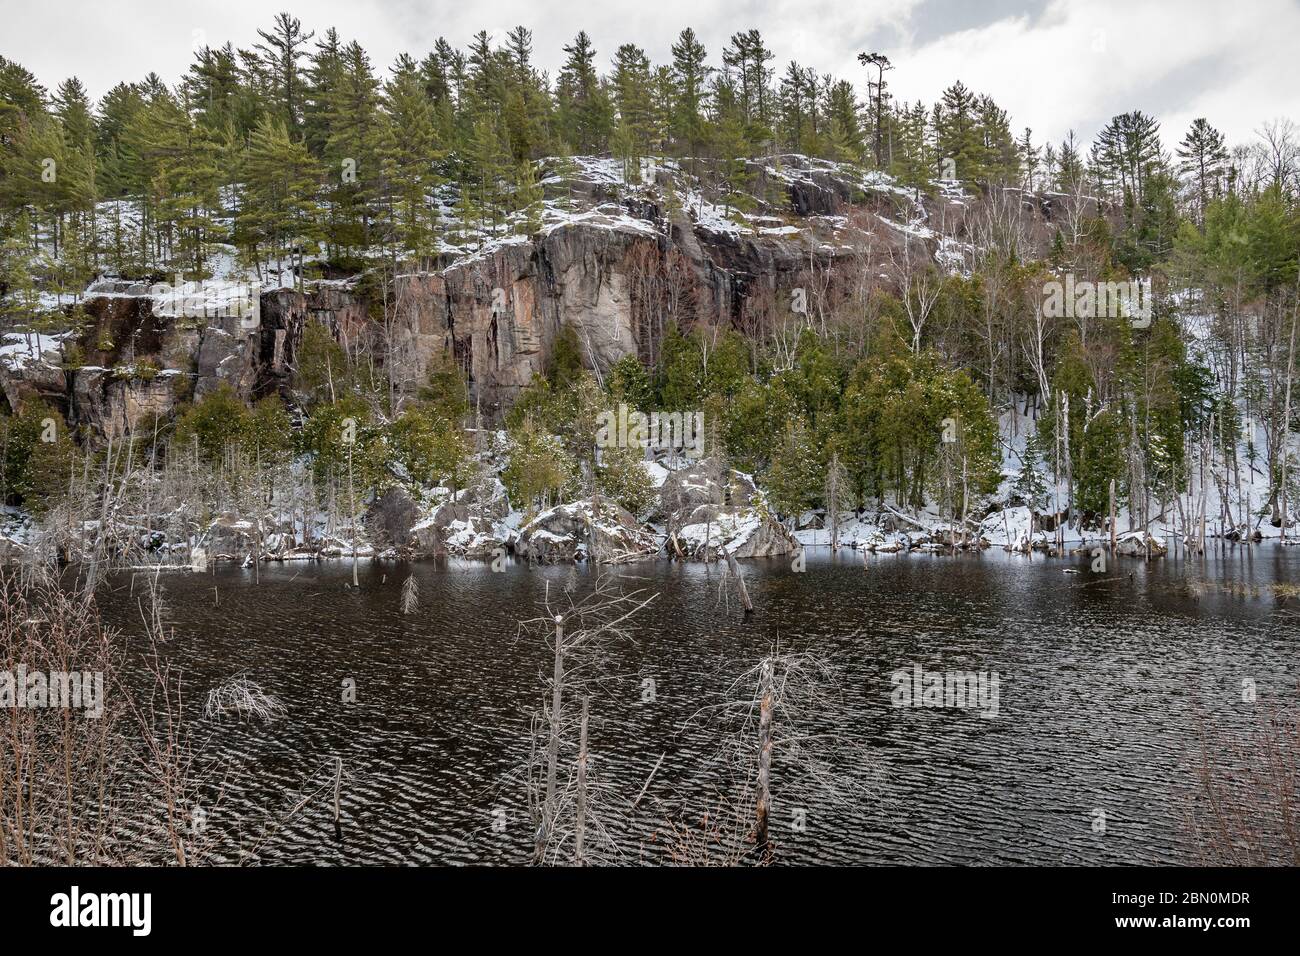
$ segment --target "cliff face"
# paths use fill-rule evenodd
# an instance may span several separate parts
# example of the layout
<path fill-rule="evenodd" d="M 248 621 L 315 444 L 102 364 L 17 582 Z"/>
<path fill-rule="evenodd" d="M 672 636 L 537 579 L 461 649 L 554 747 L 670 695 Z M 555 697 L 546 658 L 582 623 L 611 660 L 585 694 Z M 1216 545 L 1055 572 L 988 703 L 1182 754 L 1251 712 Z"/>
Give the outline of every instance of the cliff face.
<path fill-rule="evenodd" d="M 590 173 L 591 167 L 547 180 L 548 196 L 565 194 L 565 210 L 531 235 L 499 237 L 441 263 L 437 271 L 397 275 L 388 290 L 388 319 L 372 283 L 342 280 L 307 283 L 305 293 L 286 288 L 261 293 L 257 321 L 217 309 L 177 309 L 162 303 L 145 285 L 103 280 L 88 289 L 83 308 L 90 320 L 82 331 L 21 344 L 11 332 L 0 360 L 0 384 L 12 408 L 35 396 L 51 403 L 98 440 L 149 427 L 189 397 L 200 397 L 225 383 L 248 400 L 277 391 L 287 396 L 306 324 L 323 323 L 350 354 L 363 354 L 390 371 L 399 388 L 417 388 L 433 355 L 449 348 L 470 377 L 472 396 L 490 421 L 546 366 L 562 326 L 573 326 L 588 365 L 602 372 L 627 353 L 654 362 L 666 323 L 718 323 L 755 334 L 798 311 L 794 289 L 831 297 L 847 287 L 888 283 L 880 264 L 909 257 L 930 258 L 951 269 L 967 243 L 967 198 L 950 188 L 925 201 L 883 179 L 850 178 L 834 165 L 789 156 L 784 163 L 751 164 L 748 187 L 757 198 L 747 216 L 674 190 L 674 174 L 660 169 L 651 185 L 633 189 Z M 1041 226 L 1048 214 L 1042 206 L 1024 202 L 1020 214 Z"/>

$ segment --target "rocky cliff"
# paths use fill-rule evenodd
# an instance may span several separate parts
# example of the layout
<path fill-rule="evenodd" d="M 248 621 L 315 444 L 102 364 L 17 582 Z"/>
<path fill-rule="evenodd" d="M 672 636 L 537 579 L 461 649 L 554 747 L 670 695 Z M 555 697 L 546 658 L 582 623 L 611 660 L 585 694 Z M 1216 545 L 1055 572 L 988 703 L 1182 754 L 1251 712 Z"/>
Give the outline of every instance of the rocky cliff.
<path fill-rule="evenodd" d="M 0 356 L 0 386 L 13 409 L 35 396 L 55 405 L 90 437 L 102 440 L 164 420 L 179 403 L 227 383 L 248 400 L 278 391 L 291 400 L 290 383 L 304 327 L 322 322 L 346 349 L 390 370 L 397 387 L 417 387 L 433 354 L 449 348 L 469 376 L 473 398 L 491 421 L 546 364 L 562 326 L 573 326 L 588 365 L 600 371 L 628 353 L 652 363 L 666 324 L 720 323 L 753 334 L 809 315 L 811 296 L 824 303 L 895 280 L 900 260 L 929 259 L 957 271 L 971 242 L 968 213 L 977 200 L 944 183 L 929 197 L 900 187 L 883 177 L 793 155 L 749 164 L 747 213 L 706 201 L 685 172 L 671 164 L 653 169 L 636 186 L 628 186 L 612 161 L 589 158 L 546 176 L 547 211 L 531 234 L 490 236 L 471 248 L 445 252 L 431 271 L 398 274 L 386 290 L 364 277 L 297 283 L 304 291 L 282 288 L 261 292 L 254 321 L 202 296 L 180 309 L 145 284 L 102 279 L 85 292 L 83 328 L 50 336 L 8 334 Z M 1016 199 L 1021 213 L 1044 242 L 1051 204 Z"/>

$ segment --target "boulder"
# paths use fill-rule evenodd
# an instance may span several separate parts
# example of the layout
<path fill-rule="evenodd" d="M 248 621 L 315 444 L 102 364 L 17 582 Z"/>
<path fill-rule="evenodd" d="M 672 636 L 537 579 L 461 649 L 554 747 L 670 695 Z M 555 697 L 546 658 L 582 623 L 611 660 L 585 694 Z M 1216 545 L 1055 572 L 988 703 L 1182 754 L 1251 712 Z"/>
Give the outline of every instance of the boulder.
<path fill-rule="evenodd" d="M 433 505 L 412 525 L 407 546 L 417 555 L 451 555 L 473 558 L 491 557 L 502 548 L 513 546 L 516 536 L 515 530 L 506 523 L 509 507 L 504 488 L 494 477 L 453 493 L 447 488 L 435 489 Z"/>
<path fill-rule="evenodd" d="M 910 551 L 913 546 L 913 542 L 910 536 L 905 532 L 877 530 L 856 542 L 856 546 L 863 550 L 875 553 L 894 553 Z"/>
<path fill-rule="evenodd" d="M 552 508 L 536 516 L 520 529 L 516 552 L 532 561 L 544 563 L 556 563 L 587 559 L 602 563 L 619 563 L 653 556 L 660 549 L 654 537 L 637 523 L 633 515 L 616 503 L 602 498 L 598 515 L 592 500 L 583 500 Z"/>
<path fill-rule="evenodd" d="M 379 546 L 402 549 L 410 546 L 414 526 L 420 517 L 418 505 L 406 490 L 398 485 L 384 491 L 367 510 L 364 522 L 368 534 Z"/>
<path fill-rule="evenodd" d="M 738 558 L 761 557 L 783 555 L 799 550 L 800 544 L 785 527 L 758 509 L 746 506 L 701 505 L 692 512 L 686 522 L 677 533 L 678 541 L 689 559 L 721 558 L 728 554 Z"/>
<path fill-rule="evenodd" d="M 1148 532 L 1137 530 L 1118 535 L 1116 539 L 1116 552 L 1122 555 L 1144 557 L 1148 555 L 1152 557 L 1163 557 L 1167 552 L 1168 548 Z"/>
<path fill-rule="evenodd" d="M 690 522 L 690 516 L 700 507 L 706 505 L 733 506 L 752 506 L 759 495 L 751 477 L 731 469 L 725 481 L 720 462 L 714 458 L 706 458 L 683 468 L 670 472 L 658 490 L 658 499 L 652 510 L 651 519 L 679 526 Z"/>

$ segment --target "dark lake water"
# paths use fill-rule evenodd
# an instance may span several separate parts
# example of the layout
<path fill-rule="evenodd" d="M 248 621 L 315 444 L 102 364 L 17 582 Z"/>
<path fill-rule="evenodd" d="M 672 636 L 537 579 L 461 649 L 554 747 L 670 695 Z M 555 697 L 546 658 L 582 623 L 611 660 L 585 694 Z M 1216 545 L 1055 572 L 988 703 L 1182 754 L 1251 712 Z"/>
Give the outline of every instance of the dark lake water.
<path fill-rule="evenodd" d="M 659 593 L 607 662 L 613 680 L 592 698 L 592 766 L 614 793 L 636 795 L 662 755 L 662 763 L 622 839 L 628 862 L 659 860 L 650 837 L 660 821 L 654 796 L 695 779 L 718 743 L 691 715 L 717 700 L 777 642 L 788 651 L 813 651 L 836 668 L 828 720 L 870 753 L 878 785 L 872 798 L 850 808 L 801 795 L 802 829 L 781 797 L 781 753 L 773 758 L 774 833 L 781 863 L 1142 864 L 1193 862 L 1182 817 L 1203 715 L 1226 728 L 1247 728 L 1264 707 L 1296 696 L 1298 603 L 1273 587 L 1300 581 L 1300 548 L 1234 547 L 1205 559 L 1121 560 L 1108 576 L 1089 574 L 1087 562 L 1007 555 L 999 550 L 965 556 L 900 555 L 810 554 L 804 574 L 780 559 L 744 565 L 756 613 L 745 622 L 736 601 L 718 603 L 719 568 L 661 562 L 625 567 L 626 586 Z M 533 845 L 522 786 L 508 775 L 526 757 L 529 720 L 545 694 L 551 659 L 539 641 L 519 639 L 517 621 L 536 615 L 545 588 L 590 587 L 590 571 L 512 566 L 500 574 L 479 563 L 361 565 L 357 590 L 347 562 L 263 566 L 256 584 L 251 568 L 163 576 L 169 621 L 176 631 L 166 653 L 183 672 L 192 705 L 230 676 L 244 672 L 284 703 L 286 715 L 269 723 L 227 721 L 206 728 L 207 751 L 232 767 L 207 811 L 212 826 L 239 837 L 261 862 L 388 864 L 525 863 Z M 998 715 L 988 720 L 969 709 L 891 707 L 891 673 L 917 665 L 928 671 L 996 671 L 1000 678 Z M 335 756 L 342 756 L 344 839 L 336 843 L 326 798 L 285 819 L 297 802 L 332 779 Z M 140 632 L 139 613 L 125 576 L 100 598 L 105 615 L 128 634 Z M 414 573 L 422 598 L 416 614 L 400 614 L 401 583 Z M 1242 702 L 1244 679 L 1256 682 L 1258 702 Z M 344 703 L 342 685 L 355 680 L 356 703 Z M 1093 831 L 1098 810 L 1105 812 L 1105 833 Z"/>

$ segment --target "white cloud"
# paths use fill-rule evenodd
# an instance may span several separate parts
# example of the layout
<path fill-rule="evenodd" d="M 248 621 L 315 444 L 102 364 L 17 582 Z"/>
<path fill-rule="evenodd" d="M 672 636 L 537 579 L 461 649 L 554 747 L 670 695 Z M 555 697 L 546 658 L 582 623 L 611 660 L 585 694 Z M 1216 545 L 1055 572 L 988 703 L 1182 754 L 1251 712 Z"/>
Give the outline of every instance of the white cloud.
<path fill-rule="evenodd" d="M 1295 110 L 1298 69 L 1293 40 L 1300 35 L 1300 7 L 1288 0 L 1251 0 L 1225 17 L 1223 4 L 1210 0 L 1185 0 L 1173 4 L 1122 0 L 1054 0 L 1039 17 L 1012 17 L 896 52 L 895 90 L 898 95 L 932 101 L 957 77 L 977 91 L 988 93 L 1009 112 L 1017 128 L 1033 127 L 1036 136 L 1059 140 L 1072 127 L 1086 140 L 1113 115 L 1138 108 L 1161 119 L 1167 145 L 1180 138 L 1192 118 L 1204 115 L 1233 141 L 1245 141 L 1264 120 Z"/>
<path fill-rule="evenodd" d="M 603 65 L 622 42 L 640 43 L 657 63 L 668 59 L 670 46 L 683 26 L 694 27 L 715 62 L 731 33 L 757 26 L 775 53 L 778 73 L 790 59 L 852 79 L 865 96 L 865 74 L 855 54 L 901 36 L 903 40 L 883 47 L 896 65 L 890 76 L 897 97 L 932 101 L 958 77 L 976 91 L 989 93 L 1010 113 L 1017 130 L 1030 125 L 1038 138 L 1059 139 L 1072 127 L 1086 140 L 1114 113 L 1139 108 L 1160 118 L 1171 147 L 1194 116 L 1204 115 L 1233 141 L 1245 140 L 1268 118 L 1297 113 L 1295 92 L 1300 74 L 1293 42 L 1300 33 L 1300 6 L 1290 0 L 1245 0 L 1225 10 L 1217 0 L 1052 0 L 1041 13 L 1002 17 L 972 28 L 945 32 L 939 9 L 923 0 L 886 0 L 869 4 L 823 0 L 727 0 L 709 5 L 679 0 L 538 5 L 534 0 L 500 0 L 473 4 L 408 0 L 316 0 L 295 9 L 306 27 L 322 32 L 329 26 L 366 47 L 378 68 L 387 67 L 400 51 L 422 56 L 440 34 L 462 47 L 478 29 L 487 29 L 499 40 L 516 23 L 533 28 L 538 65 L 555 72 L 563 56 L 561 49 L 580 28 L 591 33 Z M 0 0 L 6 6 L 0 53 L 29 67 L 48 88 L 76 73 L 96 97 L 120 80 L 137 80 L 151 69 L 174 83 L 189 65 L 194 41 L 252 47 L 258 27 L 268 28 L 275 8 L 253 0 L 198 0 L 161 5 L 140 0 L 16 4 L 16 0 Z"/>

